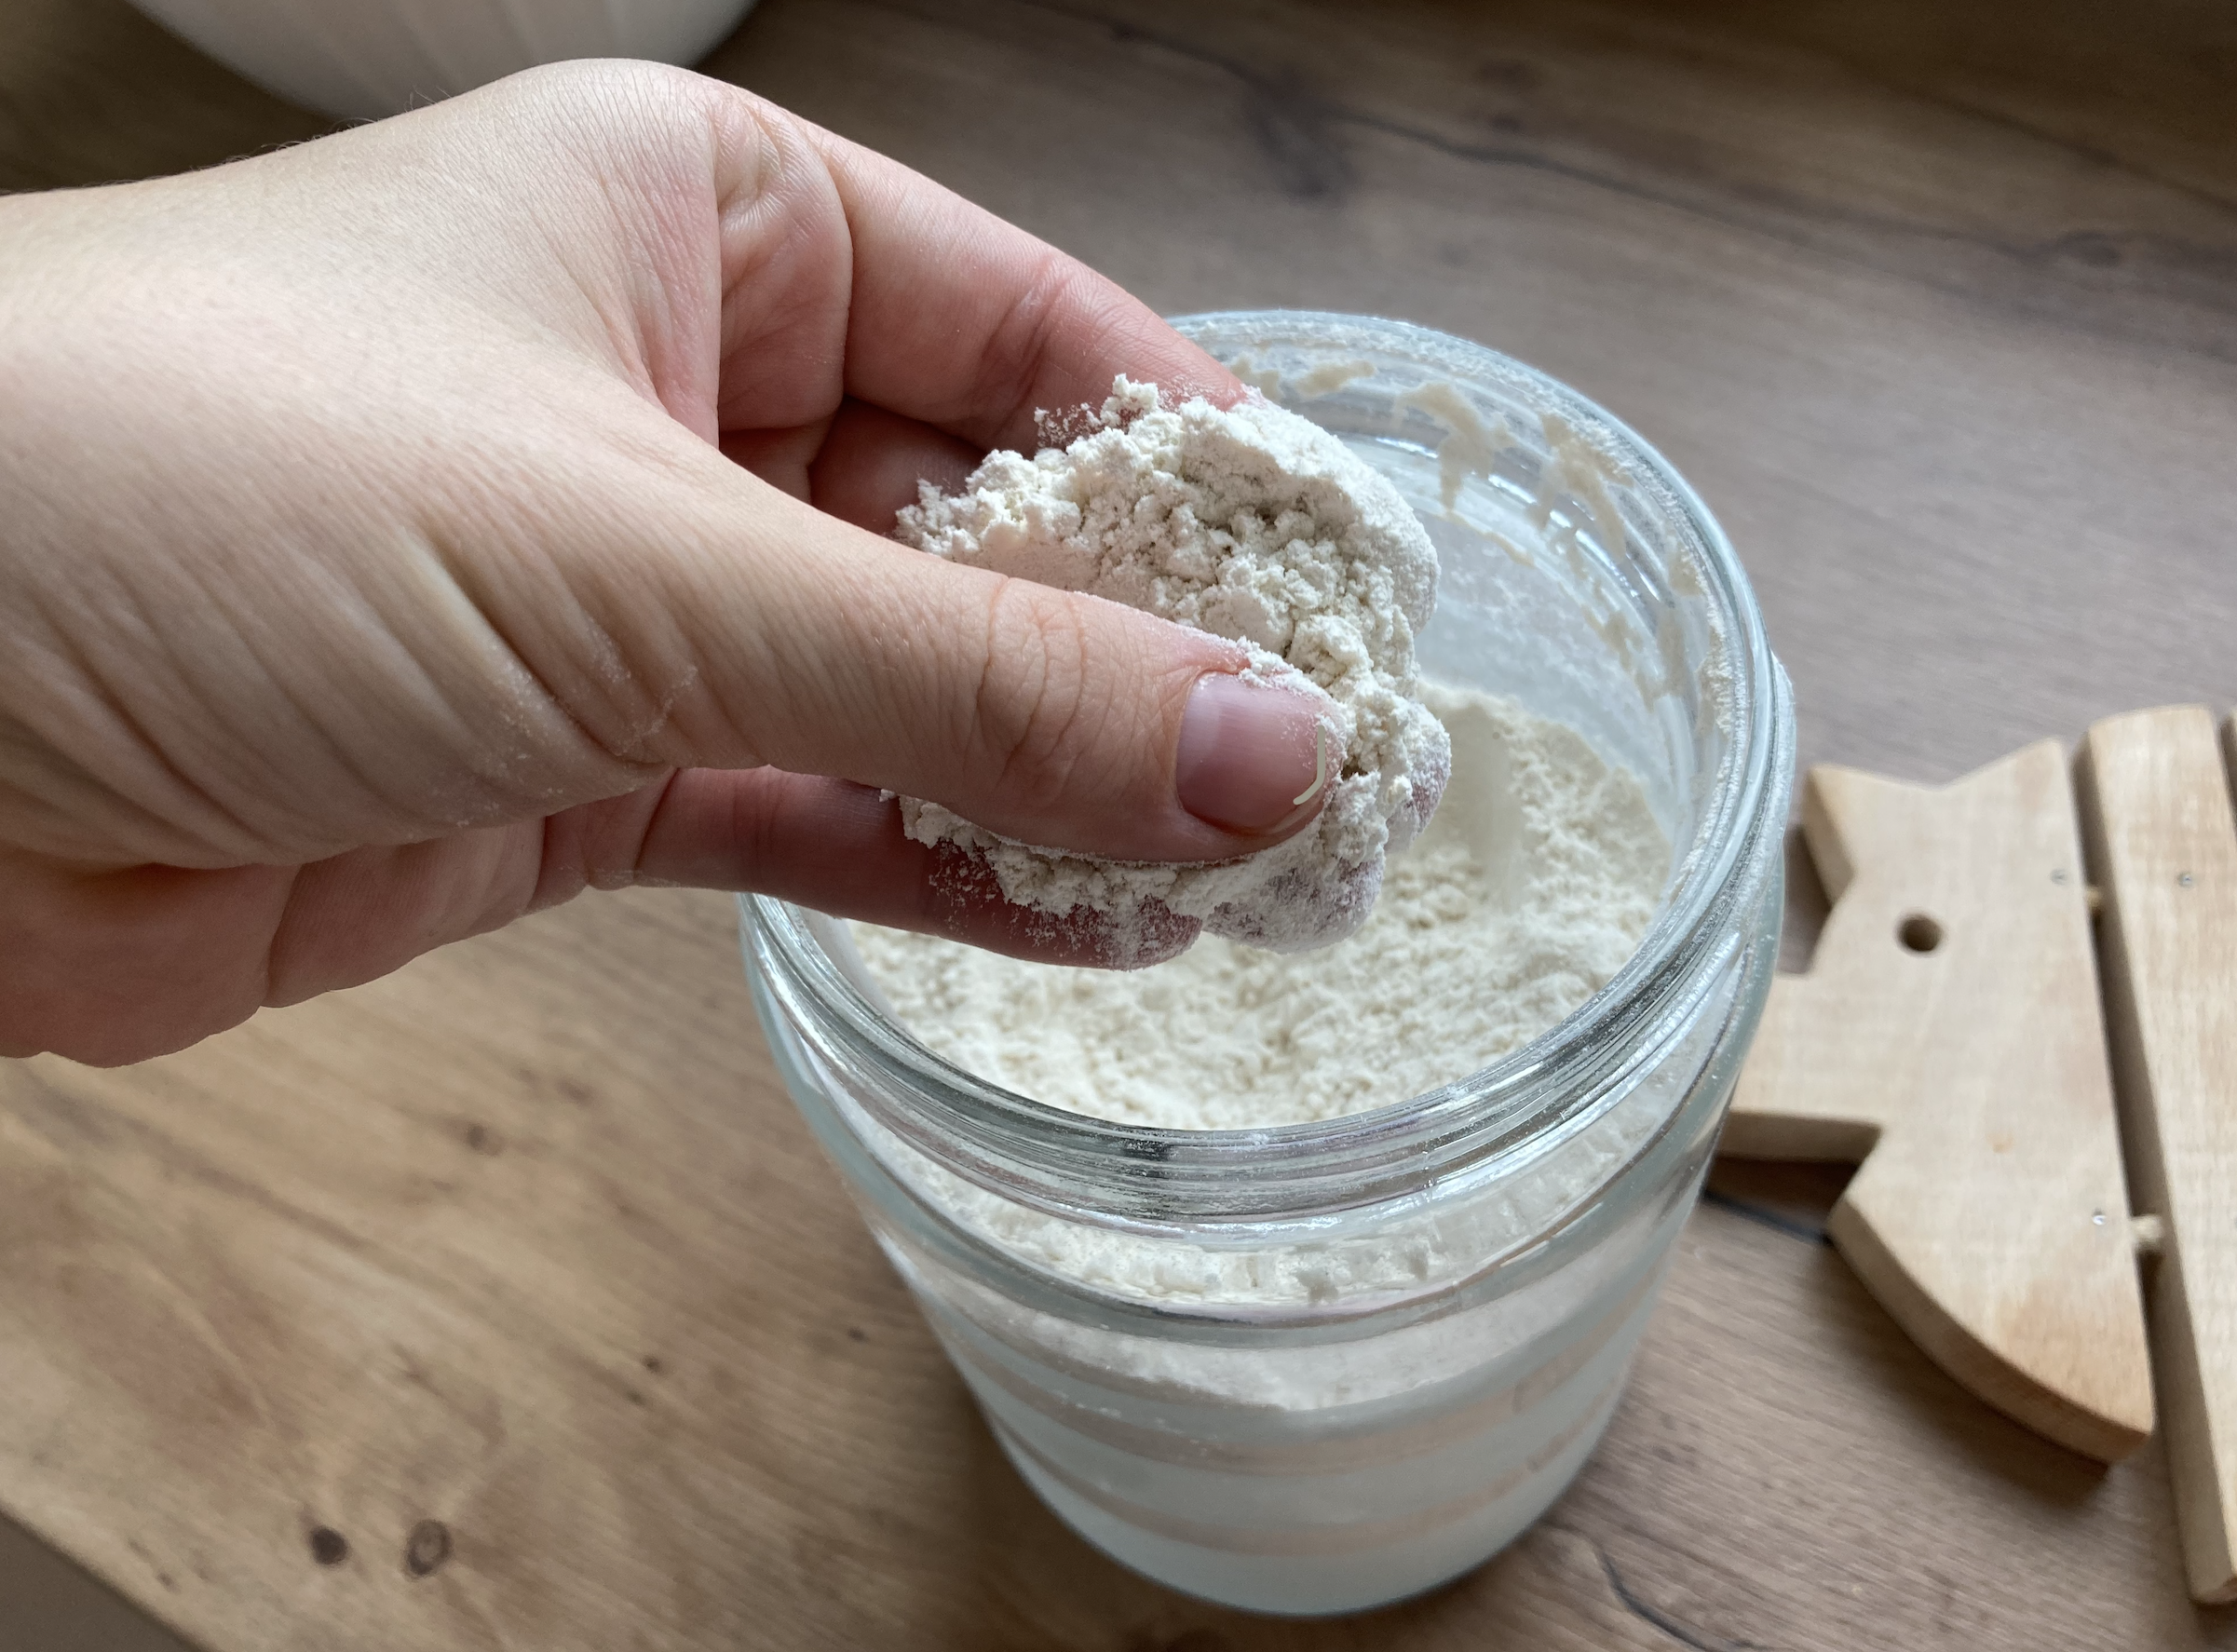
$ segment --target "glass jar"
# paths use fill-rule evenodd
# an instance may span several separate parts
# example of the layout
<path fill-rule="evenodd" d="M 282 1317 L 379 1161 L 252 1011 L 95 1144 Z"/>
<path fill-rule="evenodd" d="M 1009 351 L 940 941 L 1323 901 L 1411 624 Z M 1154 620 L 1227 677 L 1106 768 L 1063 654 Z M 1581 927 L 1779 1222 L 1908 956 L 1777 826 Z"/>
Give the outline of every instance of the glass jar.
<path fill-rule="evenodd" d="M 1244 1131 L 1173 1131 L 1100 1121 L 1005 1091 L 935 1056 L 894 1020 L 837 922 L 768 899 L 740 900 L 755 1004 L 785 1080 L 1020 1472 L 1060 1516 L 1120 1562 L 1188 1593 L 1263 1612 L 1324 1615 L 1423 1591 L 1480 1563 L 1527 1527 L 1579 1471 L 1610 1417 L 1674 1238 L 1691 1208 L 1774 965 L 1793 752 L 1791 699 L 1734 551 L 1699 500 L 1663 460 L 1619 422 L 1557 382 L 1483 347 L 1405 324 L 1332 315 L 1264 311 L 1188 318 L 1175 324 L 1270 397 L 1338 434 L 1398 484 L 1428 525 L 1443 562 L 1437 615 L 1417 641 L 1427 675 L 1498 693 L 1574 727 L 1640 777 L 1674 848 L 1663 900 L 1634 956 L 1579 1009 L 1505 1059 L 1404 1103 L 1322 1122 Z"/>

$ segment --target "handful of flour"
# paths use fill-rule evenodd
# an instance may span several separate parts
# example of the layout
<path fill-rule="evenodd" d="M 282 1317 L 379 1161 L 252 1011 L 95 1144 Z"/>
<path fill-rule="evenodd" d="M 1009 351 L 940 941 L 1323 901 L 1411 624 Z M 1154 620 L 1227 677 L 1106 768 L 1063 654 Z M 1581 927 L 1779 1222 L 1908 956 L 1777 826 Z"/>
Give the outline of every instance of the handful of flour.
<path fill-rule="evenodd" d="M 1408 845 L 1437 807 L 1451 769 L 1449 738 L 1420 699 L 1413 637 L 1433 610 L 1438 564 L 1429 536 L 1395 488 L 1338 440 L 1308 421 L 1256 398 L 1226 412 L 1200 399 L 1163 409 L 1154 386 L 1119 378 L 1087 434 L 1031 456 L 993 452 L 954 496 L 921 483 L 919 503 L 898 513 L 895 538 L 956 562 L 1105 598 L 1247 645 L 1246 676 L 1307 694 L 1321 701 L 1329 761 L 1326 805 L 1311 823 L 1285 842 L 1236 860 L 1193 866 L 1117 861 L 1026 845 L 993 833 L 929 801 L 901 800 L 905 831 L 918 842 L 958 844 L 985 860 L 1010 901 L 1059 915 L 1085 905 L 1107 918 L 1121 958 L 1155 907 L 1200 920 L 1209 932 L 1282 953 L 1326 945 L 1354 931 L 1374 909 L 1387 855 Z"/>

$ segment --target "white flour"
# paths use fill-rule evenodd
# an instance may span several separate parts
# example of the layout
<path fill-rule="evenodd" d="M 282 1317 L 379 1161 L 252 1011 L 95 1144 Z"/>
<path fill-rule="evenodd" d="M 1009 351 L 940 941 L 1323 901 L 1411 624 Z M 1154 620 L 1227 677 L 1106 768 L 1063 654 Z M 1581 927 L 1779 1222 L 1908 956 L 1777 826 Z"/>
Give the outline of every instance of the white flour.
<path fill-rule="evenodd" d="M 1151 902 L 1204 923 L 1209 932 L 1282 953 L 1324 945 L 1356 930 L 1375 905 L 1388 853 L 1405 847 L 1435 809 L 1451 765 L 1444 730 L 1418 700 L 1413 638 L 1433 607 L 1438 565 L 1427 535 L 1396 489 L 1333 435 L 1261 399 L 1223 412 L 1201 400 L 1160 409 L 1155 386 L 1120 379 L 1085 436 L 1031 456 L 993 453 L 953 497 L 929 486 L 897 518 L 896 538 L 951 560 L 1117 601 L 1246 645 L 1248 676 L 1303 691 L 1321 702 L 1331 758 L 1327 802 L 1313 823 L 1281 844 L 1239 860 L 1195 867 L 1118 862 L 1036 847 L 997 836 L 931 803 L 903 799 L 904 828 L 920 842 L 956 841 L 983 855 L 1010 900 L 1057 914 L 1084 905 L 1108 917 L 1121 948 Z"/>
<path fill-rule="evenodd" d="M 1442 809 L 1413 848 L 1391 861 L 1380 905 L 1356 936 L 1297 958 L 1206 938 L 1178 959 L 1131 974 L 1037 965 L 924 936 L 854 925 L 854 938 L 871 973 L 914 1036 L 956 1064 L 1042 1103 L 1116 1120 L 1172 1129 L 1245 1129 L 1315 1120 L 1402 1101 L 1480 1069 L 1554 1023 L 1621 968 L 1647 928 L 1670 869 L 1670 848 L 1636 777 L 1607 762 L 1575 731 L 1481 693 L 1429 686 L 1428 702 L 1452 734 L 1452 786 Z"/>

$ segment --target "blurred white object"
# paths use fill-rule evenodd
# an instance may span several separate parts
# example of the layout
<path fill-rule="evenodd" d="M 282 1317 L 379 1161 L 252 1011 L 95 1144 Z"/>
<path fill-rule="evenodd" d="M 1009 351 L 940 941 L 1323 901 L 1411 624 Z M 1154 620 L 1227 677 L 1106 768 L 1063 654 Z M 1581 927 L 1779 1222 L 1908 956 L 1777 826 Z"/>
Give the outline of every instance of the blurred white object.
<path fill-rule="evenodd" d="M 245 76 L 282 97 L 339 118 L 373 119 L 452 95 L 533 65 L 586 57 L 631 57 L 675 63 L 693 63 L 735 27 L 754 0 L 134 0 L 144 12 Z"/>

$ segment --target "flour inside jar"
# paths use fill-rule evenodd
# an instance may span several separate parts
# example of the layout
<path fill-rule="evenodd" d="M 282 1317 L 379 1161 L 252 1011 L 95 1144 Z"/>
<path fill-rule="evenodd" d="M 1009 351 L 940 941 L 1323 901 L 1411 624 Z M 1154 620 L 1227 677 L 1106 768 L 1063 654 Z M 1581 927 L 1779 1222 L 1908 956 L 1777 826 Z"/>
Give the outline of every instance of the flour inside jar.
<path fill-rule="evenodd" d="M 854 924 L 851 933 L 869 972 L 903 1024 L 936 1053 L 984 1078 L 1053 1106 L 1116 1121 L 1179 1130 L 1239 1130 L 1309 1122 L 1400 1102 L 1480 1070 L 1560 1021 L 1621 968 L 1647 929 L 1670 870 L 1671 848 L 1636 776 L 1604 758 L 1576 731 L 1493 695 L 1426 684 L 1423 697 L 1452 738 L 1452 776 L 1442 807 L 1421 836 L 1390 861 L 1378 906 L 1355 935 L 1317 951 L 1284 955 L 1208 936 L 1177 959 L 1134 972 L 1036 965 L 929 937 Z"/>

